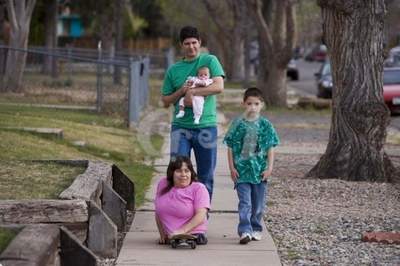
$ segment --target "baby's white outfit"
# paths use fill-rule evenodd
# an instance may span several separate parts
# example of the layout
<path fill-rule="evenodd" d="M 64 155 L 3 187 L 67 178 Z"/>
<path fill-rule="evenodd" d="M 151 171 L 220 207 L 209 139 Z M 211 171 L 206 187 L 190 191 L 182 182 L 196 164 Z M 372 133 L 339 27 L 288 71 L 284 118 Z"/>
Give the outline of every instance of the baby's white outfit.
<path fill-rule="evenodd" d="M 192 99 L 192 106 L 194 117 L 194 124 L 199 124 L 200 119 L 202 115 L 204 106 L 204 97 L 202 96 L 193 96 Z M 187 81 L 185 82 L 193 82 L 191 88 L 198 87 L 196 86 L 206 87 L 213 83 L 213 79 L 206 79 L 202 80 L 196 77 L 188 77 Z M 176 116 L 176 118 L 180 118 L 184 116 L 185 113 L 184 110 L 180 110 Z M 179 106 L 183 106 L 184 108 L 184 98 L 182 97 L 179 101 Z"/>

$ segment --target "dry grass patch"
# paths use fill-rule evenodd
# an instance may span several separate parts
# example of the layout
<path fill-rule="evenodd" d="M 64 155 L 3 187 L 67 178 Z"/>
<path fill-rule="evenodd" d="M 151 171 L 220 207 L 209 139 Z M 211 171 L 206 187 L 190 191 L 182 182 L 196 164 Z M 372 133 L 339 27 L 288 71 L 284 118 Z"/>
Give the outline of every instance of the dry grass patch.
<path fill-rule="evenodd" d="M 0 160 L 0 184 L 1 188 L 0 195 L 0 200 L 13 199 L 56 199 L 60 193 L 70 185 L 76 176 L 84 172 L 86 168 L 85 167 L 65 165 L 53 162 L 16 161 L 12 161 Z"/>

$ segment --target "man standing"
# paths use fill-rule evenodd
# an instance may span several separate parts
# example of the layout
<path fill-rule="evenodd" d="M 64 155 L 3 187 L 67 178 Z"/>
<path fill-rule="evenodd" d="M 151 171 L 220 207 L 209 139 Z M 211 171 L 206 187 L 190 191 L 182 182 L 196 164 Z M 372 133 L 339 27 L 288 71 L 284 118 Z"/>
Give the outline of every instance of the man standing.
<path fill-rule="evenodd" d="M 206 186 L 211 200 L 213 188 L 213 177 L 216 164 L 217 150 L 217 128 L 216 95 L 224 91 L 224 71 L 218 59 L 213 55 L 200 53 L 201 41 L 197 28 L 189 26 L 181 28 L 180 35 L 180 42 L 182 50 L 184 54 L 184 58 L 169 68 L 165 76 L 162 91 L 162 100 L 165 107 L 169 107 L 170 103 L 174 105 L 173 119 L 171 130 L 171 148 L 170 152 L 171 158 L 178 155 L 190 157 L 190 152 L 193 149 L 196 160 L 198 179 Z M 210 85 L 201 89 L 188 87 L 185 82 L 189 76 L 196 76 L 198 69 L 202 67 L 207 67 L 210 71 L 210 77 L 214 82 Z M 192 99 L 193 95 L 204 96 L 205 98 L 203 113 L 201 118 L 199 124 L 195 124 L 193 118 Z M 175 118 L 179 110 L 178 102 L 181 97 L 184 97 L 185 109 L 185 115 L 180 118 Z"/>

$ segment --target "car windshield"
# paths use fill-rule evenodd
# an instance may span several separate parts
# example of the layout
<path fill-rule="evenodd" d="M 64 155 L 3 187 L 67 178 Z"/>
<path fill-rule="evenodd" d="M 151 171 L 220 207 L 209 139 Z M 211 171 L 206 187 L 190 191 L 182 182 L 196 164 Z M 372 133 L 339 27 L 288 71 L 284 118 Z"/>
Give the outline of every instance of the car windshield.
<path fill-rule="evenodd" d="M 384 70 L 383 75 L 383 83 L 386 84 L 400 84 L 400 69 L 396 70 Z"/>
<path fill-rule="evenodd" d="M 324 63 L 322 69 L 322 71 L 321 72 L 323 76 L 326 75 L 327 75 L 331 74 L 331 70 L 330 63 Z"/>

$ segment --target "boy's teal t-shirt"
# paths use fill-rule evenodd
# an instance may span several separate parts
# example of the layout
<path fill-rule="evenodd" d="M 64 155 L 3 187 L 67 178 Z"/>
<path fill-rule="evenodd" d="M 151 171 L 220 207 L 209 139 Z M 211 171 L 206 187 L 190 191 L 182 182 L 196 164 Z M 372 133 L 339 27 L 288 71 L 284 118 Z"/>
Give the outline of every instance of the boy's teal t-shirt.
<path fill-rule="evenodd" d="M 279 137 L 270 121 L 264 117 L 261 117 L 255 121 L 248 121 L 242 117 L 239 117 L 232 122 L 227 133 L 226 134 L 223 142 L 232 149 L 234 165 L 239 174 L 238 183 L 246 183 L 259 184 L 261 181 L 262 172 L 268 167 L 267 157 L 268 159 L 268 150 L 280 143 Z"/>
<path fill-rule="evenodd" d="M 217 58 L 213 55 L 201 53 L 196 59 L 189 61 L 182 60 L 176 63 L 168 69 L 164 79 L 162 90 L 162 95 L 169 95 L 181 88 L 189 76 L 197 76 L 198 69 L 205 66 L 209 68 L 210 72 L 210 78 L 221 76 L 224 77 L 225 74 L 221 65 Z M 193 111 L 191 107 L 185 107 L 185 115 L 181 118 L 175 118 L 179 110 L 178 102 L 176 102 L 174 107 L 172 124 L 185 128 L 203 128 L 212 126 L 216 126 L 217 122 L 216 111 L 216 95 L 205 96 L 204 108 L 199 124 L 194 124 Z"/>

